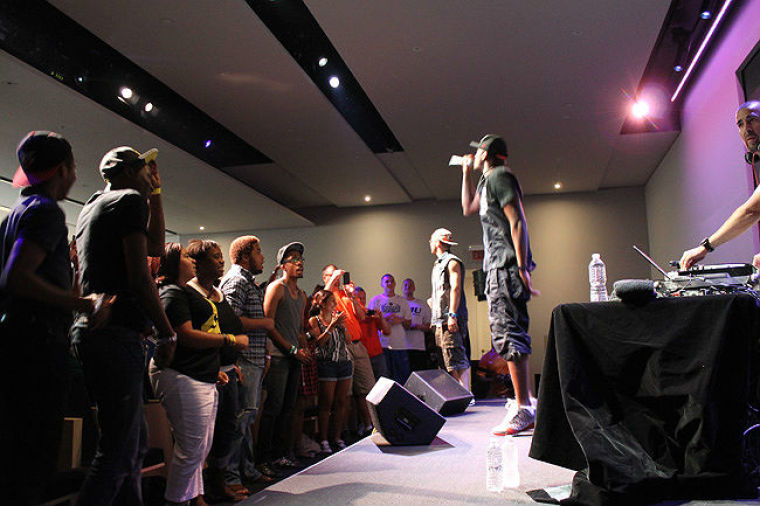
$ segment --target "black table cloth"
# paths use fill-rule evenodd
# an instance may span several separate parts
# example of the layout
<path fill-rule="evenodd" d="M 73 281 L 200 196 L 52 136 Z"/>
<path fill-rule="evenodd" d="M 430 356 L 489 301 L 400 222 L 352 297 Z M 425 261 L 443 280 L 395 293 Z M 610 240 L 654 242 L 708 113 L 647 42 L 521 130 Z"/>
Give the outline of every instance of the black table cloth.
<path fill-rule="evenodd" d="M 744 431 L 753 421 L 748 404 L 756 398 L 757 344 L 760 333 L 760 311 L 754 298 L 747 295 L 710 296 L 657 299 L 639 307 L 618 302 L 559 305 L 553 312 L 540 388 L 536 427 L 529 456 L 536 459 L 576 470 L 572 494 L 565 504 L 643 504 L 671 498 L 725 498 L 754 496 L 756 492 L 742 463 Z"/>

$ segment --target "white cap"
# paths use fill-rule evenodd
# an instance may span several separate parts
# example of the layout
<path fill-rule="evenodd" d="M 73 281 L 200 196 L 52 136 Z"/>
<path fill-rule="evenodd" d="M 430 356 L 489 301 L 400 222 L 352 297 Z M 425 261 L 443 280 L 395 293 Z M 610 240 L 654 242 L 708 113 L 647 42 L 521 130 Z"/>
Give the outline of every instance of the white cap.
<path fill-rule="evenodd" d="M 453 235 L 451 231 L 445 228 L 440 228 L 435 230 L 431 236 L 431 241 L 439 241 L 446 244 L 451 245 L 458 245 L 458 243 L 453 241 Z"/>

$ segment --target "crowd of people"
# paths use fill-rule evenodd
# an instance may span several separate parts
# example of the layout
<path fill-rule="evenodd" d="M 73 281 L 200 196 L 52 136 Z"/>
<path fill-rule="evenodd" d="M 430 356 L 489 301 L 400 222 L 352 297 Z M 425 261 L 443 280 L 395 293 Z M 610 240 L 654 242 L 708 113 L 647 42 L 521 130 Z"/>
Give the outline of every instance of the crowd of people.
<path fill-rule="evenodd" d="M 30 132 L 18 146 L 19 167 L 12 183 L 21 189 L 20 198 L 0 227 L 0 297 L 3 369 L 1 446 L 4 456 L 0 479 L 10 504 L 38 504 L 56 466 L 67 395 L 71 382 L 69 362 L 73 354 L 81 365 L 90 399 L 97 407 L 98 444 L 77 499 L 77 505 L 142 504 L 141 471 L 147 448 L 147 429 L 143 408 L 146 379 L 164 408 L 173 434 L 173 450 L 166 480 L 165 499 L 168 505 L 243 500 L 253 485 L 271 482 L 309 453 L 303 414 L 316 409 L 316 451 L 324 455 L 344 449 L 349 417 L 352 433 L 359 437 L 372 433 L 372 418 L 365 398 L 379 377 L 387 376 L 403 384 L 413 370 L 435 368 L 435 357 L 465 388 L 470 388 L 466 301 L 462 289 L 463 263 L 449 251 L 454 242 L 450 230 L 438 229 L 430 237 L 430 252 L 437 258 L 433 272 L 433 298 L 426 302 L 415 297 L 415 280 L 405 279 L 399 296 L 393 274 L 380 277 L 381 293 L 367 301 L 367 291 L 350 280 L 348 273 L 331 263 L 322 268 L 322 282 L 308 295 L 298 284 L 304 273 L 304 244 L 295 241 L 282 246 L 276 254 L 274 270 L 267 279 L 256 279 L 265 269 L 261 241 L 251 234 L 235 238 L 229 248 L 230 268 L 226 271 L 222 248 L 212 240 L 191 240 L 185 245 L 165 241 L 161 180 L 156 149 L 141 153 L 125 145 L 108 151 L 98 168 L 107 186 L 89 198 L 78 218 L 74 240 L 69 243 L 64 214 L 57 203 L 66 197 L 77 176 L 71 144 L 54 132 Z"/>

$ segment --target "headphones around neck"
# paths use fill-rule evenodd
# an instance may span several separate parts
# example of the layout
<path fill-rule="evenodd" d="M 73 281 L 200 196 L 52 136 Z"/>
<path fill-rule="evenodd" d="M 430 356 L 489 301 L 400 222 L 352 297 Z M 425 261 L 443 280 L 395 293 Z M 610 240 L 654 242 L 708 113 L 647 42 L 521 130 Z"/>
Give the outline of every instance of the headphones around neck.
<path fill-rule="evenodd" d="M 746 163 L 751 164 L 753 164 L 757 162 L 760 162 L 760 151 L 750 151 L 745 153 L 745 159 Z"/>

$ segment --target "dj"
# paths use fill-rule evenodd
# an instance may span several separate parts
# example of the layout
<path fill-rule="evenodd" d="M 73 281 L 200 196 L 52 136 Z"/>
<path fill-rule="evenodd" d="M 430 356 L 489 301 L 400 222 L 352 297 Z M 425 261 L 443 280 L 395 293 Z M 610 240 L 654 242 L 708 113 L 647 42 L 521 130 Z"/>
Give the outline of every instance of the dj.
<path fill-rule="evenodd" d="M 681 269 L 687 269 L 701 260 L 716 247 L 729 241 L 743 233 L 760 219 L 760 187 L 759 185 L 745 203 L 738 207 L 717 231 L 702 241 L 699 246 L 684 252 L 679 262 Z M 760 163 L 760 101 L 755 100 L 743 103 L 736 112 L 736 119 L 739 132 L 747 150 L 747 162 L 752 163 Z M 760 253 L 753 258 L 753 264 L 760 269 Z"/>

